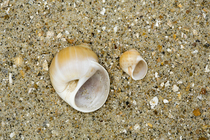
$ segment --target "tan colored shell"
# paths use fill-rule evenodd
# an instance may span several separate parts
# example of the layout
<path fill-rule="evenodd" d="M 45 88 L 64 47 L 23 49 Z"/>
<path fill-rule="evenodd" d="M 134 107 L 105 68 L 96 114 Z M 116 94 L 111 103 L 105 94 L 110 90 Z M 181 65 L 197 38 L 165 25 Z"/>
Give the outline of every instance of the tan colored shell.
<path fill-rule="evenodd" d="M 125 72 L 131 76 L 134 80 L 139 80 L 144 78 L 147 72 L 148 68 L 146 61 L 145 61 L 135 49 L 131 49 L 131 50 L 124 52 L 121 56 L 119 61 L 120 65 L 120 66 L 123 70 Z"/>
<path fill-rule="evenodd" d="M 65 48 L 58 53 L 53 59 L 50 68 L 50 76 L 51 82 L 54 88 L 61 98 L 74 108 L 79 111 L 84 112 L 91 112 L 96 110 L 100 108 L 105 102 L 108 96 L 110 83 L 109 77 L 107 72 L 102 66 L 98 64 L 98 58 L 96 54 L 91 50 L 87 44 L 81 44 L 81 45 L 70 47 Z"/>

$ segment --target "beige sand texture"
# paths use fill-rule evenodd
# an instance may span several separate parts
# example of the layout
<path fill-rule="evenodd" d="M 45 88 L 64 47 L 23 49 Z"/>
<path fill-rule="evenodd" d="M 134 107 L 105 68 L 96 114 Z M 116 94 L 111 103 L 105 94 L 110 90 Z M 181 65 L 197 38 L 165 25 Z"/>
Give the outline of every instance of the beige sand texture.
<path fill-rule="evenodd" d="M 56 140 L 60 139 L 65 140 L 73 139 L 84 140 L 165 140 L 210 140 L 210 0 L 161 0 L 157 1 L 143 0 L 74 0 L 70 1 L 64 0 L 0 0 L 0 140 L 14 139 L 21 140 Z M 75 110 L 62 100 L 52 87 L 49 75 L 49 66 L 55 54 L 65 47 L 81 44 L 86 42 L 98 56 L 100 64 L 108 71 L 110 78 L 110 94 L 105 104 L 97 111 L 90 113 L 82 113 Z M 132 48 L 136 49 L 148 64 L 148 73 L 144 79 L 137 81 L 132 80 L 119 66 L 119 58 L 122 53 Z"/>

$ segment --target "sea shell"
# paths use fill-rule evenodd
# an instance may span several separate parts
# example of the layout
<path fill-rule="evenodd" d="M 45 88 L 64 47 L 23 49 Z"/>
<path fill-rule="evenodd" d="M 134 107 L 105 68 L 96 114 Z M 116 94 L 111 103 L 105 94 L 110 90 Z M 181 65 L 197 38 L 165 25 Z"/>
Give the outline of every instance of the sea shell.
<path fill-rule="evenodd" d="M 148 68 L 146 61 L 145 61 L 135 49 L 131 49 L 131 50 L 124 52 L 121 56 L 119 61 L 120 65 L 120 66 L 123 70 L 125 72 L 131 76 L 134 80 L 139 80 L 144 78 L 147 72 Z"/>
<path fill-rule="evenodd" d="M 81 44 L 81 45 L 69 47 L 65 48 L 58 53 L 56 55 L 52 61 L 50 68 L 50 76 L 51 82 L 55 90 L 62 99 L 75 109 L 82 112 L 92 112 L 100 108 L 105 102 L 109 94 L 110 82 L 109 76 L 107 72 L 98 62 L 98 58 L 96 54 L 91 50 L 87 44 Z"/>

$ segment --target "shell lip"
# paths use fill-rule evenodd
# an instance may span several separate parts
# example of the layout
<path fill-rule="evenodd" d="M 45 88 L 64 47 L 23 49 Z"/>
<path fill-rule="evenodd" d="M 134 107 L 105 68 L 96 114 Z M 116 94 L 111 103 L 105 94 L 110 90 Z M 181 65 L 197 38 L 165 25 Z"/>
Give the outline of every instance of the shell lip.
<path fill-rule="evenodd" d="M 139 57 L 137 58 L 138 60 L 136 64 L 132 70 L 131 77 L 135 80 L 139 80 L 143 79 L 146 75 L 148 70 L 148 66 L 146 62 L 143 58 Z M 136 70 L 139 69 L 140 68 L 140 70 Z"/>
<path fill-rule="evenodd" d="M 68 103 L 75 109 L 81 112 L 87 113 L 95 111 L 102 107 L 106 101 L 108 97 L 109 93 L 110 81 L 109 76 L 106 70 L 101 65 L 96 62 L 92 61 L 95 70 L 90 77 L 88 76 L 86 75 L 78 81 L 78 84 L 75 90 L 71 93 L 71 97 L 69 97 L 67 98 L 71 100 L 70 101 L 64 100 Z M 82 92 L 86 91 L 81 89 L 84 87 L 86 88 L 85 84 L 92 81 L 96 82 L 98 83 L 97 84 L 104 84 L 104 80 L 105 81 L 105 85 L 102 88 L 104 89 L 103 94 L 102 92 L 98 92 L 102 94 L 97 95 L 99 94 L 97 94 L 94 99 L 90 100 L 90 105 L 85 104 L 86 100 L 89 104 L 88 98 L 89 97 L 84 94 L 79 92 L 82 91 Z M 100 78 L 103 78 L 101 82 L 98 82 L 97 79 L 98 78 L 96 75 L 95 77 L 95 75 L 97 71 L 101 72 L 102 76 L 105 76 Z M 91 77 L 96 78 L 96 79 L 93 79 L 92 80 Z M 88 99 L 83 98 L 83 96 L 86 97 Z M 94 86 L 97 87 L 97 85 Z M 69 89 L 65 90 L 68 91 L 68 90 Z M 90 79 L 91 81 L 89 81 Z"/>

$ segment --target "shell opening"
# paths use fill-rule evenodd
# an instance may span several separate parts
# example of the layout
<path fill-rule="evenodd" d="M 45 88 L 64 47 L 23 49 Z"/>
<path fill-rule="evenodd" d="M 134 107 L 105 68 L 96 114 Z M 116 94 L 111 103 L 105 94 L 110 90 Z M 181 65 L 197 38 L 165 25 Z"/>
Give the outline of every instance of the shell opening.
<path fill-rule="evenodd" d="M 99 108 L 104 104 L 106 100 L 108 95 L 107 87 L 106 82 L 104 85 L 104 81 L 108 81 L 108 79 L 104 79 L 108 77 L 106 77 L 104 72 L 99 70 L 97 71 L 96 71 L 94 75 L 87 80 L 82 86 L 77 93 L 75 98 L 75 102 L 76 106 L 80 108 L 80 109 L 87 110 L 95 110 Z"/>
<path fill-rule="evenodd" d="M 145 74 L 146 76 L 147 70 L 147 64 L 142 60 L 140 60 L 137 64 L 133 72 L 133 76 L 136 80 L 144 78 Z"/>

